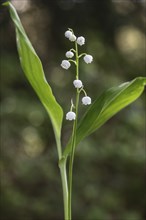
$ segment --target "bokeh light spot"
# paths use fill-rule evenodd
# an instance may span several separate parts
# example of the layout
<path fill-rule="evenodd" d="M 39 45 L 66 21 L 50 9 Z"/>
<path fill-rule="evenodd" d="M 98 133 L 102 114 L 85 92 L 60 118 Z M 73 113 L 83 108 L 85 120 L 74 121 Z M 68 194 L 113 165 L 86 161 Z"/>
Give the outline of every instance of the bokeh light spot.
<path fill-rule="evenodd" d="M 26 127 L 22 132 L 22 135 L 24 142 L 23 146 L 24 150 L 24 152 L 28 155 L 26 156 L 32 157 L 36 157 L 38 156 L 43 152 L 44 148 L 43 142 L 39 136 L 37 130 L 34 128 L 30 126 Z"/>

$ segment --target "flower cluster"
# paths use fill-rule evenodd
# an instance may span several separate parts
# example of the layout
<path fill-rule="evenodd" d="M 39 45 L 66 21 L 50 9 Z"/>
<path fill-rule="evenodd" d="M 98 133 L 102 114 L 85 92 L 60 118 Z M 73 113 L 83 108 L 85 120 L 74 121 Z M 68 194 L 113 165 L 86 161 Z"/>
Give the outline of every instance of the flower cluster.
<path fill-rule="evenodd" d="M 74 35 L 73 31 L 69 29 L 69 31 L 68 29 L 65 33 L 65 37 L 69 39 L 69 40 L 73 42 L 76 41 L 78 45 L 82 46 L 83 45 L 85 44 L 85 38 L 83 36 L 77 37 Z M 85 54 L 81 54 L 81 56 L 84 56 L 83 59 L 85 62 L 86 63 L 88 64 L 92 62 L 93 61 L 93 57 L 91 55 L 87 54 L 83 53 Z M 63 60 L 61 64 L 62 68 L 67 69 L 69 69 L 71 65 L 70 63 L 71 62 L 67 60 Z M 72 52 L 72 48 L 71 50 L 66 52 L 65 56 L 68 58 L 72 58 L 74 55 L 73 51 L 76 52 L 73 50 Z"/>
<path fill-rule="evenodd" d="M 79 45 L 81 46 L 85 44 L 85 39 L 83 36 L 77 37 L 75 36 L 73 31 L 72 29 L 68 29 L 65 33 L 65 37 L 69 39 L 71 42 L 75 42 L 75 49 L 71 49 L 65 53 L 66 58 L 68 58 L 69 59 L 62 60 L 61 65 L 62 68 L 66 69 L 66 70 L 70 68 L 71 64 L 72 61 L 77 67 L 78 69 L 78 61 L 82 56 L 85 63 L 89 64 L 93 61 L 93 57 L 91 55 L 84 53 L 78 55 L 77 45 Z M 76 78 L 73 82 L 74 87 L 76 88 L 78 93 L 79 93 L 82 91 L 83 91 L 85 96 L 82 99 L 82 104 L 85 105 L 90 105 L 91 103 L 91 99 L 89 96 L 88 97 L 86 92 L 83 88 L 83 84 L 81 80 L 79 80 L 79 76 L 77 72 Z M 70 111 L 66 114 L 66 120 L 75 120 L 76 118 L 76 113 L 72 110 L 74 106 L 72 100 L 71 101 L 71 107 Z M 75 55 L 76 59 L 77 60 L 72 60 L 71 57 L 72 59 Z"/>

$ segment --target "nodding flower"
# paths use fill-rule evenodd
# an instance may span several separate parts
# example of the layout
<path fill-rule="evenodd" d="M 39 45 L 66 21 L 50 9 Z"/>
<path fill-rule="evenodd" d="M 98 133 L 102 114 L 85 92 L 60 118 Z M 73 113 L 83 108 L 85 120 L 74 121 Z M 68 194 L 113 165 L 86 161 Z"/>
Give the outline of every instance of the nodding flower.
<path fill-rule="evenodd" d="M 70 51 L 67 51 L 65 55 L 66 55 L 67 58 L 72 58 L 74 55 L 74 53 Z"/>
<path fill-rule="evenodd" d="M 82 98 L 82 103 L 85 105 L 90 105 L 91 103 L 91 98 L 88 96 L 86 96 Z"/>
<path fill-rule="evenodd" d="M 69 68 L 71 65 L 69 61 L 67 60 L 63 60 L 61 64 L 61 67 L 65 69 L 69 69 Z"/>
<path fill-rule="evenodd" d="M 81 36 L 77 38 L 77 43 L 81 46 L 85 44 L 85 38 L 82 36 Z"/>
<path fill-rule="evenodd" d="M 74 80 L 73 83 L 75 87 L 75 88 L 79 88 L 83 87 L 83 84 L 81 80 Z"/>
<path fill-rule="evenodd" d="M 83 59 L 84 59 L 84 61 L 88 64 L 92 62 L 93 61 L 93 57 L 90 55 L 85 55 Z"/>
<path fill-rule="evenodd" d="M 67 38 L 71 37 L 73 33 L 70 31 L 68 29 L 65 33 L 65 37 Z"/>
<path fill-rule="evenodd" d="M 71 121 L 76 119 L 76 114 L 74 112 L 70 111 L 66 114 L 66 120 L 70 120 Z"/>
<path fill-rule="evenodd" d="M 69 40 L 73 42 L 76 41 L 76 37 L 72 32 L 72 34 L 69 38 Z"/>

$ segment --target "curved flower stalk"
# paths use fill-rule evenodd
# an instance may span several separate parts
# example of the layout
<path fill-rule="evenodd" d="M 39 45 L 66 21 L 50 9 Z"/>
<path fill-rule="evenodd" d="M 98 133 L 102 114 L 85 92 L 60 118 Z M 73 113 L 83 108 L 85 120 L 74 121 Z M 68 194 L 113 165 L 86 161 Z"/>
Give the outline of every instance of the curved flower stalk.
<path fill-rule="evenodd" d="M 78 113 L 79 103 L 80 93 L 83 91 L 85 95 L 82 99 L 82 104 L 85 105 L 90 105 L 91 103 L 91 99 L 87 94 L 84 88 L 83 89 L 83 84 L 79 76 L 79 61 L 83 56 L 83 60 L 88 64 L 92 62 L 93 61 L 93 57 L 92 56 L 85 53 L 79 54 L 78 53 L 78 45 L 81 46 L 85 44 L 85 39 L 83 36 L 77 37 L 75 35 L 72 29 L 68 29 L 65 33 L 65 37 L 69 39 L 70 41 L 75 43 L 75 47 L 66 52 L 66 54 L 65 54 L 68 59 L 69 60 L 63 60 L 61 64 L 61 67 L 67 70 L 68 69 L 70 68 L 71 64 L 70 65 L 71 62 L 75 64 L 76 68 L 75 81 L 74 79 L 73 84 L 76 90 L 76 94 L 75 107 L 72 101 L 71 102 L 71 107 L 70 111 L 66 114 L 66 120 L 74 121 L 73 126 L 72 136 L 71 145 L 71 153 L 69 159 L 69 172 L 68 176 L 69 184 L 69 188 L 68 207 L 68 219 L 70 220 L 72 219 L 72 215 L 71 211 L 72 207 L 71 208 L 72 194 L 72 182 L 73 168 L 74 158 L 76 143 L 76 135 L 78 120 Z M 75 112 L 72 111 L 73 106 L 75 108 Z M 75 59 L 73 60 L 74 59 L 70 59 L 74 57 L 75 55 Z"/>
<path fill-rule="evenodd" d="M 61 63 L 61 67 L 67 70 L 68 69 L 70 68 L 71 64 L 70 62 L 73 62 L 76 66 L 76 78 L 73 82 L 74 87 L 77 89 L 77 94 L 80 94 L 81 91 L 84 91 L 85 95 L 86 96 L 82 98 L 82 104 L 86 105 L 90 105 L 91 103 L 91 99 L 87 94 L 83 88 L 83 84 L 81 80 L 79 78 L 79 59 L 83 56 L 84 56 L 83 59 L 87 64 L 91 63 L 93 61 L 93 57 L 91 55 L 84 53 L 83 53 L 79 55 L 78 52 L 78 45 L 82 46 L 83 45 L 85 44 L 85 38 L 83 36 L 77 37 L 75 35 L 72 29 L 69 28 L 65 33 L 65 37 L 69 39 L 70 41 L 74 41 L 75 43 L 75 49 L 73 49 L 73 48 L 66 52 L 66 57 L 69 58 L 68 60 L 63 60 Z M 69 117 L 68 116 L 70 112 L 68 112 L 65 119 L 70 120 Z M 72 118 L 71 120 L 77 120 L 76 117 L 70 117 Z M 75 60 L 70 59 L 71 58 L 73 58 L 74 56 L 75 55 Z M 75 105 L 76 110 L 77 112 L 78 102 L 76 107 Z M 79 90 L 80 89 L 82 90 Z"/>

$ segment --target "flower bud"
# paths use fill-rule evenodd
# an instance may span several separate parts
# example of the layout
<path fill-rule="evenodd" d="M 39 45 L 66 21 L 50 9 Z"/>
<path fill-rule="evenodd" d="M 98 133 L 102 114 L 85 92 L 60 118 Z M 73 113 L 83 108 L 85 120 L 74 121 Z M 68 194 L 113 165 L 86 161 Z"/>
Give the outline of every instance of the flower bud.
<path fill-rule="evenodd" d="M 61 64 L 61 67 L 65 69 L 68 69 L 71 65 L 69 61 L 67 60 L 63 60 Z"/>
<path fill-rule="evenodd" d="M 77 38 L 77 43 L 81 46 L 85 44 L 85 38 L 82 36 Z"/>
<path fill-rule="evenodd" d="M 76 37 L 73 33 L 69 38 L 69 40 L 73 42 L 74 41 L 76 40 Z"/>
<path fill-rule="evenodd" d="M 85 105 L 90 105 L 91 103 L 91 98 L 88 96 L 86 96 L 82 98 L 82 103 Z"/>
<path fill-rule="evenodd" d="M 70 51 L 67 51 L 65 55 L 66 55 L 67 58 L 72 58 L 74 55 L 74 53 Z"/>
<path fill-rule="evenodd" d="M 66 120 L 71 120 L 69 121 L 74 120 L 76 119 L 76 114 L 73 112 L 71 111 L 67 113 L 66 116 Z"/>
<path fill-rule="evenodd" d="M 76 89 L 77 88 L 81 88 L 83 85 L 81 80 L 74 80 L 73 83 Z"/>
<path fill-rule="evenodd" d="M 72 36 L 72 32 L 68 30 L 65 32 L 65 37 L 68 38 Z"/>
<path fill-rule="evenodd" d="M 84 59 L 84 61 L 88 64 L 92 62 L 93 61 L 93 57 L 90 55 L 85 55 L 83 59 Z"/>

